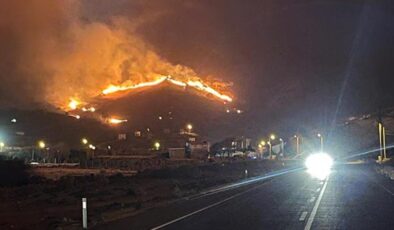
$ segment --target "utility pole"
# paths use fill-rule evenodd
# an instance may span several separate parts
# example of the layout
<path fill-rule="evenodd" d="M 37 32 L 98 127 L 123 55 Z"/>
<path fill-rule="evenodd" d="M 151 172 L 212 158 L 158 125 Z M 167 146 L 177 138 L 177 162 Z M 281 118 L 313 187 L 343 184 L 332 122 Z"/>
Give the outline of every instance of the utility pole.
<path fill-rule="evenodd" d="M 385 128 L 383 125 L 382 130 L 383 139 L 382 137 L 383 141 L 383 160 L 386 160 L 387 159 L 386 150 L 386 135 Z"/>

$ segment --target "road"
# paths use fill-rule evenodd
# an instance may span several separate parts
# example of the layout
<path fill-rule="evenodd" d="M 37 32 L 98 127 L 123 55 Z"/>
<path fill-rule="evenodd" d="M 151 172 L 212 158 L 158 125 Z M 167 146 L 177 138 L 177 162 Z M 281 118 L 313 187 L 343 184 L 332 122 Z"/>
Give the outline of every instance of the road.
<path fill-rule="evenodd" d="M 264 181 L 214 194 L 197 196 L 189 199 L 184 199 L 165 206 L 155 208 L 135 216 L 98 226 L 97 229 L 193 229 L 199 230 L 204 229 L 304 229 L 392 229 L 394 225 L 394 183 L 389 179 L 375 173 L 370 165 L 340 165 L 333 169 L 328 179 L 321 181 L 313 178 L 303 170 L 264 180 Z"/>

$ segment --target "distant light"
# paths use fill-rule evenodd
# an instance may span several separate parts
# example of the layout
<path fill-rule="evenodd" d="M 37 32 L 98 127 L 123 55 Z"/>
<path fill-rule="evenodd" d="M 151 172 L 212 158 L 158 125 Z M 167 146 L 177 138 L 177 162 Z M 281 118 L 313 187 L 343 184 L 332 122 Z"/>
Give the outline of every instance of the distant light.
<path fill-rule="evenodd" d="M 259 144 L 258 147 L 261 148 L 264 146 L 261 144 Z"/>
<path fill-rule="evenodd" d="M 321 180 L 325 179 L 330 173 L 332 165 L 333 165 L 333 159 L 328 154 L 324 153 L 316 153 L 311 155 L 306 159 L 305 164 L 306 167 L 308 172 L 311 176 Z"/>
<path fill-rule="evenodd" d="M 226 109 L 226 113 L 230 113 L 230 110 L 228 109 Z"/>
<path fill-rule="evenodd" d="M 154 145 L 155 149 L 158 150 L 160 149 L 160 143 L 159 142 L 155 142 Z"/>
<path fill-rule="evenodd" d="M 238 114 L 242 113 L 242 111 L 238 109 L 237 112 Z"/>
<path fill-rule="evenodd" d="M 42 149 L 44 149 L 46 145 L 44 141 L 39 141 L 38 143 L 38 147 Z"/>
<path fill-rule="evenodd" d="M 12 123 L 16 123 L 18 121 L 14 118 L 12 119 L 11 120 Z"/>
<path fill-rule="evenodd" d="M 279 141 L 283 142 L 283 139 L 281 138 L 280 137 Z"/>
<path fill-rule="evenodd" d="M 95 150 L 96 148 L 94 145 L 90 144 L 89 147 L 90 149 Z"/>
<path fill-rule="evenodd" d="M 267 145 L 265 144 L 267 143 L 263 140 L 259 143 L 263 146 Z"/>
<path fill-rule="evenodd" d="M 162 120 L 162 116 L 159 116 L 158 119 L 161 120 Z"/>
<path fill-rule="evenodd" d="M 319 133 L 316 135 L 319 137 L 323 136 Z"/>
<path fill-rule="evenodd" d="M 89 142 L 88 141 L 86 138 L 82 138 L 81 142 L 83 142 L 81 143 L 85 145 Z"/>
<path fill-rule="evenodd" d="M 108 150 L 111 150 L 111 146 L 109 145 L 107 146 Z"/>
<path fill-rule="evenodd" d="M 276 138 L 277 137 L 273 134 L 271 134 L 270 137 L 271 140 L 275 140 Z"/>
<path fill-rule="evenodd" d="M 193 128 L 192 123 L 191 125 L 190 123 L 186 125 L 186 127 L 189 131 L 190 132 Z"/>
<path fill-rule="evenodd" d="M 4 142 L 0 142 L 0 146 L 2 149 L 5 145 L 5 143 Z"/>

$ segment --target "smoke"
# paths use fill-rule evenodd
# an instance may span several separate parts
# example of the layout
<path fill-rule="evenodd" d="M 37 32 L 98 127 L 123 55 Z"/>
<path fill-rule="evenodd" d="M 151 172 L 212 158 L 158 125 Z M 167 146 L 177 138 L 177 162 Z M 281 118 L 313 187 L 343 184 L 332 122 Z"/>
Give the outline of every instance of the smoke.
<path fill-rule="evenodd" d="M 3 2 L 0 11 L 0 42 L 1 46 L 0 59 L 0 105 L 5 106 L 40 106 L 48 104 L 55 107 L 64 108 L 70 98 L 77 98 L 83 101 L 99 95 L 104 88 L 111 84 L 129 84 L 151 80 L 160 75 L 170 75 L 176 78 L 189 78 L 197 79 L 197 74 L 190 68 L 179 65 L 174 65 L 161 58 L 136 32 L 146 21 L 153 20 L 163 12 L 151 10 L 135 17 L 113 16 L 101 18 L 95 14 L 90 13 L 82 6 L 83 2 L 72 1 L 35 0 L 30 1 L 15 0 Z"/>

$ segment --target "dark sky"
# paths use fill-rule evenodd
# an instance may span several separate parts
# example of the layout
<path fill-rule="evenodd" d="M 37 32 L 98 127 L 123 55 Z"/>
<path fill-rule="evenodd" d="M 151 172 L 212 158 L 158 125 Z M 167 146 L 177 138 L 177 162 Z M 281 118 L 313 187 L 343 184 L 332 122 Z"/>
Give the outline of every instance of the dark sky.
<path fill-rule="evenodd" d="M 235 83 L 232 89 L 245 113 L 245 121 L 256 131 L 262 131 L 263 127 L 279 127 L 286 132 L 301 127 L 310 127 L 327 131 L 335 119 L 367 112 L 376 111 L 378 107 L 394 106 L 394 64 L 394 1 L 322 1 L 240 0 L 198 0 L 192 1 L 170 0 L 154 0 L 150 1 L 134 0 L 84 0 L 76 1 L 79 6 L 79 17 L 84 22 L 99 22 L 111 25 L 113 19 L 119 17 L 128 18 L 131 22 L 137 18 L 143 22 L 136 31 L 157 54 L 174 64 L 180 64 L 192 67 L 200 75 L 211 75 L 223 80 Z M 63 21 L 59 20 L 52 32 L 62 39 L 68 36 L 61 36 Z M 9 47 L 6 41 L 15 40 L 4 27 L 0 32 L 9 36 L 2 43 L 2 47 Z M 13 71 L 7 71 L 10 65 L 0 65 L 2 72 L 12 76 Z M 32 81 L 31 86 L 20 90 L 30 92 L 36 81 Z M 3 53 L 0 58 L 10 60 L 10 55 Z M 7 94 L 4 86 L 0 95 L 5 98 Z M 12 48 L 1 50 L 12 54 Z M 44 75 L 51 74 L 44 70 Z M 2 79 L 9 77 L 2 74 Z M 42 70 L 38 75 L 43 76 Z"/>
<path fill-rule="evenodd" d="M 233 81 L 235 93 L 246 109 L 245 115 L 253 126 L 261 127 L 273 124 L 287 127 L 305 125 L 320 129 L 328 129 L 336 116 L 340 119 L 344 117 L 377 110 L 379 106 L 394 106 L 393 64 L 394 56 L 394 1 L 382 1 L 249 1 L 217 0 L 215 1 L 159 1 L 166 13 L 140 28 L 139 32 L 152 44 L 158 53 L 174 63 L 179 63 L 193 67 L 198 73 L 214 75 L 227 81 Z M 128 11 L 118 13 L 129 15 Z"/>

